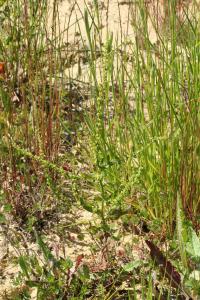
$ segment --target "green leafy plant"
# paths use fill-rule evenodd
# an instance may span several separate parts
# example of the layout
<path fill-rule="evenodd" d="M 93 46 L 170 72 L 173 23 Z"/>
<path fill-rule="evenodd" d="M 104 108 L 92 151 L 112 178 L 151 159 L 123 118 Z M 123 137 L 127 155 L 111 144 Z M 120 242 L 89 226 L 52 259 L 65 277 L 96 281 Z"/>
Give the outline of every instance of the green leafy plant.
<path fill-rule="evenodd" d="M 16 278 L 16 283 L 21 285 L 23 283 L 27 287 L 26 292 L 27 293 L 29 289 L 29 295 L 31 292 L 30 288 L 35 288 L 37 291 L 37 299 L 66 299 L 75 292 L 76 288 L 78 288 L 77 295 L 82 293 L 82 288 L 84 291 L 84 287 L 79 289 L 79 285 L 81 284 L 85 285 L 90 277 L 87 267 L 85 265 L 79 273 L 80 266 L 82 262 L 82 256 L 77 257 L 75 264 L 68 258 L 56 258 L 52 253 L 52 252 L 42 238 L 36 234 L 38 246 L 41 252 L 41 258 L 39 258 L 35 255 L 29 256 L 19 256 L 19 265 L 21 269 L 17 279 Z"/>

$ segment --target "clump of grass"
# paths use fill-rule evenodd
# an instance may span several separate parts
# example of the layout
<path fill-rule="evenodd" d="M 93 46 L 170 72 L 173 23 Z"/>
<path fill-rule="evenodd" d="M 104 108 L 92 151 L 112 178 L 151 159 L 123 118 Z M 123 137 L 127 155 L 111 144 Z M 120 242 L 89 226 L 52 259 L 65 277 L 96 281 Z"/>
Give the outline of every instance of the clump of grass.
<path fill-rule="evenodd" d="M 99 80 L 95 74 L 97 66 L 93 58 L 95 49 L 90 46 L 91 56 L 91 73 L 95 88 L 93 101 L 95 109 L 95 114 L 87 113 L 86 117 L 88 132 L 89 147 L 86 147 L 86 155 L 91 154 L 87 162 L 92 166 L 88 173 L 81 176 L 88 185 L 88 190 L 92 192 L 90 199 L 84 194 L 85 188 L 81 196 L 81 202 L 84 207 L 97 214 L 102 221 L 104 230 L 109 231 L 112 220 L 130 212 L 144 218 L 157 226 L 156 230 L 160 233 L 160 237 L 176 238 L 175 221 L 177 202 L 181 201 L 183 212 L 197 231 L 199 227 L 199 186 L 200 181 L 199 172 L 199 57 L 199 39 L 198 16 L 191 15 L 190 7 L 185 7 L 183 12 L 185 22 L 184 27 L 179 27 L 180 23 L 177 2 L 173 1 L 165 5 L 170 13 L 165 21 L 168 31 L 167 35 L 164 29 L 160 30 L 154 18 L 150 15 L 143 1 L 136 8 L 136 15 L 138 19 L 135 23 L 140 25 L 135 28 L 136 39 L 129 49 L 131 58 L 129 62 L 126 58 L 128 48 L 120 49 L 124 54 L 120 56 L 118 52 L 120 46 L 112 41 L 108 35 L 101 55 L 103 76 Z M 95 19 L 94 15 L 93 24 L 89 27 L 87 18 L 85 21 L 89 44 L 94 45 L 96 35 Z M 149 29 L 149 20 L 150 18 L 157 38 L 156 45 L 151 40 Z M 118 63 L 114 63 L 113 55 L 117 57 Z M 185 30 L 190 34 L 185 35 Z M 181 198 L 177 200 L 178 194 Z M 86 12 L 86 17 L 90 14 Z"/>
<path fill-rule="evenodd" d="M 88 128 L 92 143 L 90 153 L 94 154 L 94 175 L 103 201 L 109 197 L 108 204 L 120 206 L 124 203 L 126 196 L 133 197 L 133 203 L 140 211 L 145 211 L 150 219 L 159 219 L 164 221 L 169 231 L 173 234 L 174 214 L 176 206 L 177 191 L 180 191 L 184 211 L 191 220 L 195 220 L 199 213 L 199 185 L 198 150 L 199 146 L 198 125 L 199 116 L 198 55 L 198 34 L 197 19 L 187 24 L 192 33 L 185 41 L 185 45 L 180 45 L 176 25 L 177 19 L 175 11 L 176 7 L 173 3 L 168 7 L 171 11 L 171 17 L 168 24 L 170 36 L 165 37 L 160 31 L 156 31 L 159 46 L 155 48 L 150 39 L 148 25 L 148 13 L 145 6 L 141 4 L 137 9 L 141 24 L 140 33 L 143 39 L 143 49 L 137 38 L 131 47 L 131 58 L 130 67 L 123 57 L 119 67 L 114 64 L 113 55 L 117 53 L 118 45 L 113 45 L 108 36 L 106 52 L 102 51 L 103 72 L 102 82 L 94 78 L 96 85 L 96 92 L 94 96 L 95 115 L 87 115 Z M 115 201 L 126 186 L 127 182 L 137 176 L 139 171 L 139 175 L 135 185 L 134 182 L 120 203 Z M 91 42 L 94 34 L 86 21 L 86 29 Z M 94 61 L 91 61 L 91 73 L 94 74 Z M 107 192 L 107 197 L 102 189 L 101 177 L 104 188 Z M 116 82 L 119 86 L 119 94 L 116 94 Z M 129 86 L 125 88 L 126 78 Z M 134 110 L 129 110 L 132 103 Z M 185 11 L 186 17 L 190 16 Z M 137 194 L 136 199 L 133 194 Z"/>
<path fill-rule="evenodd" d="M 5 70 L 0 89 L 1 93 L 0 113 L 1 123 L 1 160 L 3 168 L 2 180 L 3 188 L 7 201 L 11 203 L 13 207 L 13 212 L 21 219 L 27 219 L 28 214 L 30 213 L 35 205 L 39 207 L 44 201 L 45 189 L 50 199 L 51 190 L 53 187 L 55 194 L 55 189 L 56 173 L 52 171 L 44 173 L 39 161 L 32 158 L 38 157 L 42 160 L 50 163 L 62 164 L 60 159 L 61 135 L 62 130 L 61 126 L 60 113 L 62 101 L 64 96 L 63 83 L 63 73 L 61 55 L 61 49 L 63 45 L 62 35 L 60 29 L 57 1 L 52 1 L 51 6 L 49 1 L 43 0 L 38 2 L 34 0 L 32 1 L 2 1 L 0 11 L 2 31 L 1 40 L 1 55 L 0 60 L 5 63 Z M 40 204 L 34 200 L 34 195 L 32 198 L 33 189 L 36 193 L 42 188 L 44 193 L 40 200 Z M 17 148 L 22 149 L 20 157 Z M 29 152 L 32 156 L 24 155 Z"/>

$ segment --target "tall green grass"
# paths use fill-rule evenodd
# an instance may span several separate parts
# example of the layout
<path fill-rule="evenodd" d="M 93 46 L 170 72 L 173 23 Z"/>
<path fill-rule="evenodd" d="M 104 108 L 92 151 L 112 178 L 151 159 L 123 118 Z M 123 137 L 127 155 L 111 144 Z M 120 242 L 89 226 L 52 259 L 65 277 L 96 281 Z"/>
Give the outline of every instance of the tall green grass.
<path fill-rule="evenodd" d="M 144 215 L 149 220 L 157 220 L 167 228 L 167 232 L 174 233 L 174 225 L 177 197 L 180 192 L 184 212 L 195 226 L 199 213 L 199 110 L 199 33 L 198 20 L 185 9 L 184 21 L 181 25 L 176 10 L 176 4 L 174 0 L 168 4 L 170 12 L 168 20 L 165 20 L 168 33 L 166 34 L 156 26 L 156 22 L 153 16 L 148 14 L 146 6 L 142 2 L 136 7 L 138 20 L 134 23 L 141 24 L 135 28 L 137 38 L 128 46 L 123 46 L 112 40 L 112 35 L 107 35 L 107 40 L 102 47 L 102 79 L 98 81 L 96 75 L 95 48 L 90 45 L 95 45 L 96 40 L 92 40 L 97 36 L 94 16 L 90 27 L 88 19 L 89 12 L 85 11 L 85 23 L 91 54 L 91 72 L 95 90 L 93 99 L 95 112 L 93 115 L 89 112 L 86 116 L 90 145 L 88 152 L 93 160 L 93 171 L 88 175 L 88 189 L 93 188 L 99 191 L 98 201 L 94 201 L 95 210 L 105 219 L 109 222 L 110 215 L 109 211 L 115 208 L 121 209 L 126 207 L 126 199 L 131 198 L 128 202 L 136 209 L 137 213 Z M 156 44 L 152 43 L 149 34 L 149 17 L 152 22 L 158 39 Z"/>
<path fill-rule="evenodd" d="M 0 83 L 0 89 L 1 97 L 0 101 L 1 139 L 1 153 L 0 157 L 2 166 L 1 182 L 7 201 L 12 204 L 14 213 L 22 219 L 26 219 L 32 209 L 42 211 L 42 203 L 49 202 L 52 187 L 54 191 L 52 195 L 56 193 L 56 172 L 44 170 L 37 158 L 50 163 L 60 164 L 61 140 L 63 129 L 61 119 L 61 106 L 65 106 L 62 100 L 67 93 L 64 89 L 64 77 L 62 49 L 64 44 L 63 37 L 60 27 L 60 21 L 58 11 L 58 1 L 50 2 L 46 0 L 38 1 L 33 0 L 29 1 L 24 1 L 2 1 L 0 8 L 1 27 L 0 50 L 0 61 L 5 62 L 5 73 Z M 38 198 L 30 195 L 40 190 Z"/>

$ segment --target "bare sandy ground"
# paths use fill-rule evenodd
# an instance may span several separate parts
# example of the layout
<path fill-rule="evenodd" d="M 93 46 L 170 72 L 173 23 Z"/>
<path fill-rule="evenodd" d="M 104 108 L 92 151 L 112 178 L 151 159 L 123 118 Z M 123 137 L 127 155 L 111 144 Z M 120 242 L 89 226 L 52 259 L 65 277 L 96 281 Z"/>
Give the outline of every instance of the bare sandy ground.
<path fill-rule="evenodd" d="M 125 52 L 129 51 L 129 43 L 130 45 L 130 52 L 136 37 L 142 47 L 143 45 L 143 38 L 142 33 L 139 29 L 136 35 L 135 26 L 138 26 L 135 10 L 135 1 L 131 0 L 98 0 L 99 14 L 99 25 L 97 19 L 97 15 L 95 11 L 94 1 L 90 0 L 60 0 L 57 9 L 59 22 L 59 28 L 57 28 L 61 37 L 61 43 L 63 42 L 67 45 L 66 52 L 62 51 L 64 56 L 73 57 L 74 61 L 71 65 L 66 68 L 66 78 L 76 78 L 85 82 L 90 82 L 89 75 L 89 67 L 87 63 L 82 63 L 79 53 L 85 49 L 85 45 L 89 45 L 84 19 L 84 15 L 86 10 L 88 11 L 89 21 L 91 28 L 97 25 L 100 29 L 100 38 L 103 45 L 110 34 L 113 33 L 113 47 L 121 47 Z M 157 21 L 161 29 L 168 16 L 166 11 L 163 7 L 163 0 L 147 0 L 149 13 L 148 24 L 149 38 L 154 45 L 157 41 L 157 35 L 155 29 L 155 21 L 152 25 L 152 21 L 157 15 Z M 96 64 L 97 70 L 97 78 L 101 79 L 101 61 L 97 60 Z M 183 16 L 183 9 L 180 4 L 177 9 L 180 20 Z M 190 0 L 186 1 L 180 0 L 180 3 L 184 2 L 186 6 L 188 5 L 192 6 L 195 2 Z M 52 12 L 52 6 L 53 0 L 50 0 L 51 5 L 49 19 L 51 22 Z M 117 59 L 113 65 L 118 65 Z M 126 47 L 123 48 L 122 44 L 126 44 Z M 129 68 L 128 63 L 126 68 Z"/>
<path fill-rule="evenodd" d="M 130 38 L 133 37 L 133 32 L 131 24 L 131 13 L 132 1 L 112 0 L 107 0 L 103 1 L 98 1 L 100 16 L 100 20 L 102 31 L 102 37 L 103 41 L 106 38 L 107 32 L 112 32 L 114 36 L 114 39 L 122 35 Z M 96 11 L 93 2 L 94 1 L 80 0 L 63 0 L 59 2 L 58 8 L 60 19 L 60 28 L 63 32 L 68 26 L 69 29 L 64 36 L 64 38 L 73 43 L 74 39 L 75 33 L 81 30 L 82 35 L 86 40 L 86 34 L 84 20 L 84 11 L 87 9 L 92 12 Z"/>
<path fill-rule="evenodd" d="M 134 39 L 134 32 L 133 25 L 136 20 L 134 0 L 97 0 L 100 16 L 99 16 L 102 34 L 102 40 L 105 41 L 108 32 L 113 34 L 114 40 L 127 39 Z M 81 32 L 84 39 L 87 39 L 84 21 L 84 13 L 86 9 L 93 14 L 95 11 L 94 0 L 60 0 L 58 7 L 60 30 L 63 34 L 63 38 L 69 42 L 73 42 L 77 32 Z M 146 1 L 150 16 L 150 18 L 157 16 L 159 24 L 162 25 L 168 15 L 167 9 L 162 6 L 166 2 L 162 0 L 148 0 Z M 188 7 L 192 8 L 193 7 L 198 10 L 200 1 L 188 0 L 187 1 L 179 0 L 177 7 L 177 14 L 181 19 L 184 14 L 184 10 Z M 154 29 L 150 20 L 148 21 L 150 38 L 152 41 L 156 41 L 156 34 Z M 50 0 L 51 6 L 52 7 L 53 0 Z"/>

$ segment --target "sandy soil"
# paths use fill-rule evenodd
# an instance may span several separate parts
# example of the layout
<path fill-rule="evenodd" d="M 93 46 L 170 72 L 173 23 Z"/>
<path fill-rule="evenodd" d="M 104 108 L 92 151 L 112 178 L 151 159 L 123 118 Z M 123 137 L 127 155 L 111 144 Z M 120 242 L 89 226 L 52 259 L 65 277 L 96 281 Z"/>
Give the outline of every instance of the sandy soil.
<path fill-rule="evenodd" d="M 60 0 L 58 7 L 59 24 L 60 24 L 58 31 L 61 33 L 61 40 L 64 41 L 67 47 L 63 52 L 63 57 L 68 57 L 67 59 L 73 62 L 71 65 L 66 68 L 66 77 L 77 78 L 82 81 L 86 82 L 90 82 L 89 76 L 89 65 L 84 62 L 85 57 L 81 57 L 81 51 L 84 51 L 85 45 L 89 45 L 84 20 L 84 13 L 86 9 L 93 15 L 95 15 L 94 1 L 90 0 Z M 130 0 L 106 0 L 104 1 L 98 0 L 99 10 L 99 20 L 101 31 L 100 31 L 102 45 L 107 40 L 108 34 L 113 34 L 113 47 L 115 47 L 126 43 L 125 52 L 129 51 L 129 43 L 132 48 L 132 43 L 136 37 L 142 49 L 143 47 L 143 39 L 140 29 L 136 36 L 134 25 L 138 26 L 134 5 L 134 1 Z M 151 21 L 156 15 L 160 29 L 166 21 L 167 15 L 166 9 L 163 8 L 163 1 L 159 0 L 159 5 L 157 5 L 157 0 L 147 0 L 150 18 L 148 20 L 148 28 L 150 40 L 154 45 L 157 41 L 157 35 Z M 100 72 L 101 66 L 101 61 L 97 59 L 96 64 L 97 70 L 97 78 L 101 78 Z M 183 10 L 180 4 L 177 8 L 179 18 L 183 18 Z M 188 0 L 183 2 L 187 5 L 191 5 L 192 1 Z M 51 6 L 49 20 L 51 20 L 52 14 L 52 4 Z M 90 26 L 92 23 L 91 18 L 89 18 Z M 117 61 L 115 61 L 113 65 L 117 65 Z M 53 0 L 49 1 L 53 4 Z M 97 22 L 97 17 L 94 21 Z"/>
<path fill-rule="evenodd" d="M 133 25 L 136 20 L 136 16 L 134 6 L 135 1 L 129 0 L 98 0 L 100 16 L 100 23 L 102 31 L 102 41 L 105 41 L 108 32 L 113 34 L 114 40 L 129 39 L 134 39 L 134 32 Z M 84 12 L 86 9 L 91 12 L 95 12 L 94 1 L 90 0 L 59 0 L 58 8 L 60 23 L 60 31 L 63 32 L 63 40 L 73 43 L 77 33 L 81 31 L 83 38 L 87 40 L 84 21 Z M 158 21 L 161 26 L 168 16 L 167 9 L 163 7 L 164 0 L 150 0 L 146 1 L 150 15 L 150 18 L 158 16 Z M 194 1 L 189 0 L 187 1 L 180 0 L 177 6 L 177 13 L 180 18 L 183 18 L 184 5 L 180 3 L 184 3 L 185 7 L 189 6 L 192 7 L 192 2 L 194 5 Z M 156 34 L 149 18 L 149 28 L 150 38 L 152 42 L 156 42 Z M 199 7 L 200 0 L 196 0 L 196 11 Z M 53 0 L 49 1 L 53 3 Z"/>
<path fill-rule="evenodd" d="M 104 249 L 108 249 L 109 253 L 115 256 L 118 261 L 118 264 L 124 264 L 124 257 L 126 257 L 126 249 L 132 249 L 132 255 L 136 260 L 143 259 L 144 254 L 145 244 L 142 238 L 136 245 L 134 241 L 138 237 L 132 232 L 121 233 L 122 227 L 120 223 L 116 222 L 113 225 L 119 233 L 121 237 L 119 241 L 109 238 L 106 241 L 102 240 L 100 244 L 98 239 L 97 239 L 90 234 L 89 226 L 97 226 L 98 222 L 98 218 L 89 212 L 81 210 L 78 210 L 72 213 L 64 214 L 59 216 L 59 222 L 55 224 L 53 230 L 46 230 L 45 235 L 45 241 L 50 248 L 53 254 L 57 259 L 61 258 L 70 258 L 75 263 L 80 255 L 83 256 L 83 263 L 87 263 L 92 272 L 108 269 L 108 265 L 104 255 Z M 16 289 L 14 282 L 19 273 L 20 269 L 16 264 L 16 260 L 19 255 L 37 255 L 42 262 L 42 257 L 37 244 L 30 241 L 27 234 L 19 231 L 13 222 L 8 230 L 8 228 L 1 232 L 0 237 L 0 245 L 2 246 L 0 249 L 0 300 L 11 299 L 10 296 Z M 31 300 L 36 300 L 36 289 L 32 289 Z M 56 227 L 59 232 L 59 227 L 64 228 L 65 235 L 56 233 Z M 16 243 L 16 236 L 17 234 L 20 242 Z M 97 252 L 93 251 L 95 245 L 97 248 Z M 80 232 L 82 236 L 81 241 L 79 237 Z"/>
<path fill-rule="evenodd" d="M 100 17 L 100 21 L 102 29 L 102 38 L 104 41 L 108 32 L 113 32 L 114 38 L 119 38 L 120 34 L 127 37 L 133 37 L 133 31 L 131 25 L 131 13 L 132 1 L 126 1 L 118 0 L 120 1 L 112 0 L 107 0 L 105 1 L 98 1 L 99 5 Z M 93 1 L 79 0 L 76 1 L 72 0 L 61 0 L 59 6 L 59 10 L 61 31 L 67 28 L 66 27 L 70 26 L 69 31 L 63 36 L 70 42 L 74 42 L 74 33 L 78 32 L 80 27 L 84 39 L 86 39 L 86 34 L 84 20 L 84 13 L 85 9 L 89 9 L 91 11 L 95 10 L 93 3 Z"/>

